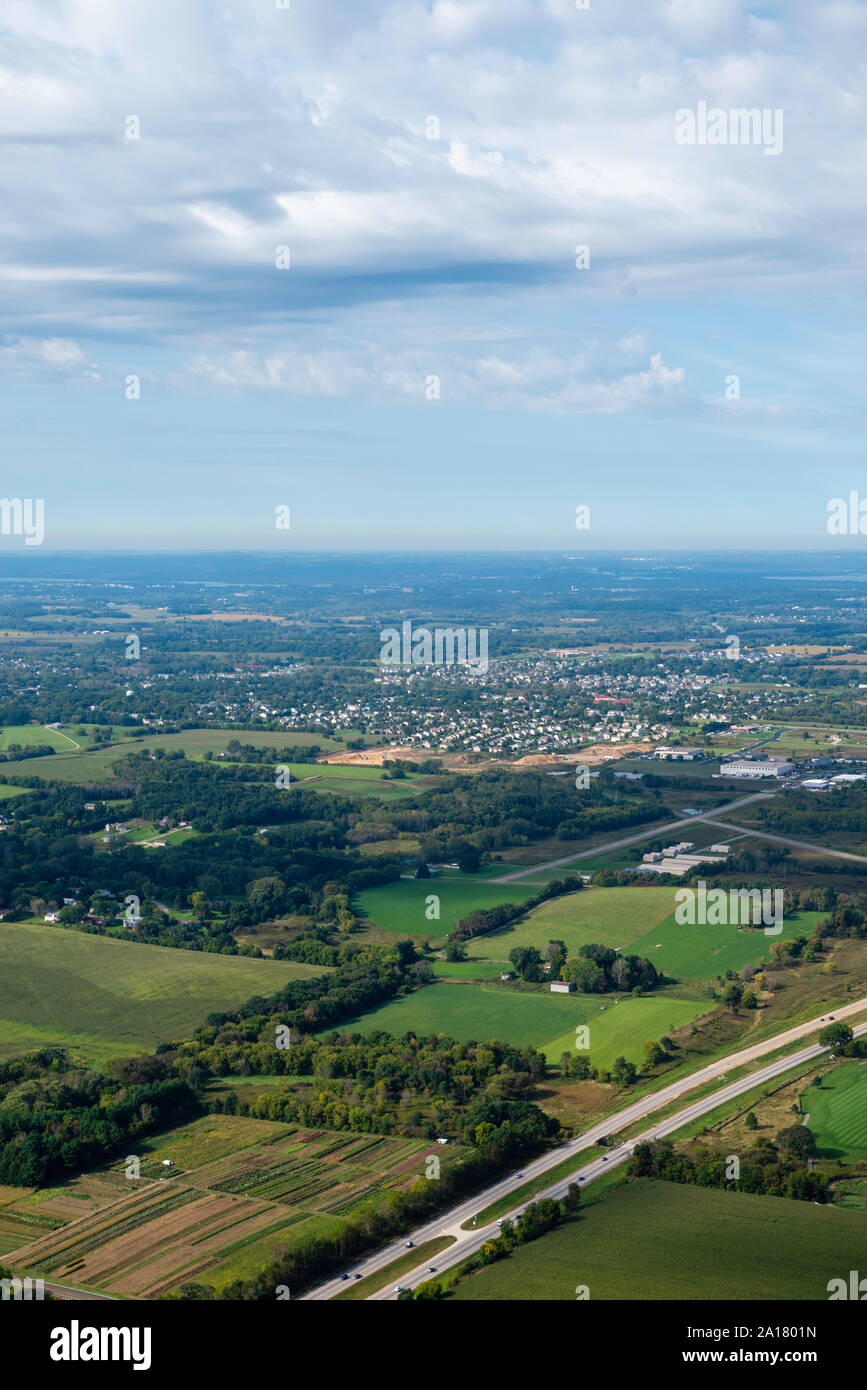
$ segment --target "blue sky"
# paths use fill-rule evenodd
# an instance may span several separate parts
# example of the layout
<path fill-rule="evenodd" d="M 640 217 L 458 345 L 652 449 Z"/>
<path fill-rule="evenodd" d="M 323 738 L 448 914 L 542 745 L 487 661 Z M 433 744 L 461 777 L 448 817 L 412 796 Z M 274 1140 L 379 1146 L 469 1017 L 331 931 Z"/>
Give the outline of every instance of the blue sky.
<path fill-rule="evenodd" d="M 0 24 L 3 330 L 0 341 L 5 496 L 45 498 L 46 548 L 610 548 L 859 546 L 860 539 L 827 536 L 826 503 L 863 482 L 864 102 L 860 57 L 867 34 L 867 6 L 849 1 L 754 9 L 735 0 L 592 0 L 588 11 L 563 0 L 438 0 L 434 3 L 325 0 L 153 3 L 118 7 L 113 0 L 7 0 Z M 769 157 L 760 145 L 682 146 L 674 140 L 675 112 L 707 106 L 783 111 L 783 149 Z M 590 530 L 574 531 L 575 505 L 590 505 Z M 275 531 L 277 506 L 291 507 L 291 530 Z M 140 378 L 140 399 L 125 399 L 129 375 Z M 575 268 L 576 246 L 589 246 L 589 267 Z M 290 268 L 277 269 L 278 247 L 289 247 Z"/>

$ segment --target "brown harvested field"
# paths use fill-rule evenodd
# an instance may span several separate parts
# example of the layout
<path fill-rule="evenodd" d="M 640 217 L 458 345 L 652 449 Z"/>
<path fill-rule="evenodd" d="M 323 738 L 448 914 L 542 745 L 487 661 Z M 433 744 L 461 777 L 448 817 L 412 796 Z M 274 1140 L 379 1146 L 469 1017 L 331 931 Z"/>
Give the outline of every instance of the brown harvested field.
<path fill-rule="evenodd" d="M 139 1145 L 140 1178 L 126 1179 L 124 1161 L 45 1191 L 0 1188 L 0 1249 L 14 1269 L 121 1296 L 151 1298 L 193 1279 L 221 1288 L 234 1279 L 249 1275 L 310 1230 L 339 1230 L 342 1217 L 363 1202 L 376 1202 L 390 1191 L 405 1189 L 423 1174 L 429 1141 L 317 1129 L 213 1113 Z M 458 1145 L 450 1147 L 447 1163 L 461 1158 Z"/>

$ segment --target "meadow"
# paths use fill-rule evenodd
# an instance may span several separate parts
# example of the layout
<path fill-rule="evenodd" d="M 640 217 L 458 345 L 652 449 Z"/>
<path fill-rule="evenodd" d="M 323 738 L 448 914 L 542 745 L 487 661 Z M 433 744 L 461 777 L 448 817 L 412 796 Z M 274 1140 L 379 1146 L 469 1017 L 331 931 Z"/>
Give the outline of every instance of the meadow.
<path fill-rule="evenodd" d="M 24 725 L 6 725 L 0 731 L 0 750 L 6 751 L 13 743 L 25 747 L 40 745 L 49 745 L 59 750 L 70 750 L 83 741 L 74 738 L 71 734 L 56 730 L 37 724 L 28 724 Z"/>
<path fill-rule="evenodd" d="M 575 1300 L 578 1285 L 587 1285 L 591 1300 L 712 1300 L 827 1301 L 829 1280 L 867 1266 L 867 1225 L 861 1212 L 823 1209 L 810 1203 L 645 1180 L 628 1182 L 586 1208 L 579 1218 L 512 1252 L 507 1258 L 462 1280 L 449 1296 L 459 1301 Z"/>
<path fill-rule="evenodd" d="M 848 1162 L 867 1159 L 867 1063 L 847 1060 L 821 1076 L 801 1094 L 800 1103 L 802 1113 L 809 1116 L 808 1127 L 817 1135 L 820 1156 Z"/>
<path fill-rule="evenodd" d="M 7 1263 L 50 1277 L 125 1297 L 152 1298 L 190 1279 L 208 1283 L 219 1290 L 236 1278 L 250 1277 L 282 1250 L 311 1234 L 339 1231 L 344 1217 L 362 1203 L 378 1203 L 392 1191 L 407 1188 L 422 1175 L 430 1141 L 346 1132 L 337 1133 L 232 1116 L 209 1115 L 137 1145 L 141 1176 L 134 1181 L 125 1176 L 125 1161 L 40 1192 L 0 1190 L 0 1246 Z M 455 1145 L 443 1162 L 458 1161 L 464 1150 Z"/>
<path fill-rule="evenodd" d="M 803 934 L 811 937 L 816 926 L 827 914 L 805 911 L 784 917 L 781 933 L 767 936 L 762 927 L 739 928 L 735 925 L 700 925 L 678 924 L 673 914 L 647 934 L 633 941 L 630 950 L 651 960 L 657 969 L 671 977 L 693 979 L 708 979 L 732 969 L 738 971 L 744 964 L 754 964 L 762 958 L 770 958 L 771 947 L 775 941 L 786 941 Z"/>
<path fill-rule="evenodd" d="M 652 885 L 632 888 L 591 888 L 546 902 L 534 910 L 524 919 L 496 933 L 473 939 L 468 951 L 480 959 L 508 961 L 509 951 L 516 946 L 535 946 L 542 954 L 550 939 L 564 940 L 569 955 L 575 955 L 581 946 L 593 943 L 624 948 L 669 917 L 674 909 L 674 888 Z M 521 891 L 527 880 L 519 880 L 513 884 L 500 885 L 504 890 Z M 509 901 L 521 900 L 514 896 Z"/>
<path fill-rule="evenodd" d="M 452 931 L 458 920 L 472 911 L 508 903 L 520 904 L 536 893 L 536 887 L 523 881 L 512 884 L 497 885 L 473 876 L 439 876 L 425 880 L 405 879 L 364 891 L 358 895 L 356 911 L 382 931 L 425 937 L 435 940 L 442 939 Z M 426 900 L 433 894 L 439 899 L 439 919 L 429 920 L 426 915 Z"/>
<path fill-rule="evenodd" d="M 16 760 L 2 765 L 2 771 L 8 774 L 37 776 L 52 780 L 77 783 L 88 783 L 112 780 L 111 766 L 133 752 L 183 749 L 189 758 L 201 758 L 205 752 L 225 752 L 232 739 L 258 747 L 307 746 L 315 744 L 328 752 L 343 746 L 324 736 L 288 731 L 195 729 L 169 734 L 150 733 L 145 730 L 113 729 L 116 742 L 106 747 L 83 747 L 81 752 L 71 749 L 70 744 L 57 734 L 58 755 Z M 34 737 L 30 742 L 51 743 L 53 738 Z M 36 726 L 23 726 L 39 733 L 52 734 L 52 730 L 41 730 Z M 76 742 L 91 743 L 76 738 L 74 727 L 66 731 Z M 11 738 L 12 742 L 25 742 L 22 738 Z M 9 733 L 22 731 L 17 727 Z M 307 770 L 311 764 L 302 764 Z"/>
<path fill-rule="evenodd" d="M 188 1036 L 210 1013 L 235 1009 L 254 995 L 272 995 L 290 980 L 321 974 L 321 968 L 298 964 L 184 951 L 120 941 L 45 924 L 0 923 L 0 1058 L 24 1053 L 49 1044 L 65 1045 L 91 1063 L 151 1050 L 161 1041 Z"/>
<path fill-rule="evenodd" d="M 509 951 L 516 946 L 533 946 L 543 954 L 549 940 L 564 940 L 569 955 L 576 955 L 582 946 L 595 943 L 649 958 L 660 972 L 677 979 L 705 980 L 769 956 L 772 942 L 812 933 L 824 914 L 806 911 L 785 917 L 781 934 L 766 936 L 762 928 L 741 930 L 735 925 L 681 925 L 675 919 L 674 909 L 676 888 L 652 885 L 636 887 L 592 888 L 547 902 L 504 930 L 471 940 L 467 953 L 480 961 L 508 962 Z"/>
<path fill-rule="evenodd" d="M 365 765 L 319 764 L 303 763 L 299 764 L 287 764 L 292 781 L 303 781 L 307 790 L 357 796 L 380 796 L 387 800 L 414 796 L 434 783 L 435 779 L 408 772 L 404 778 L 395 780 L 385 776 L 387 769 Z"/>
<path fill-rule="evenodd" d="M 399 1037 L 411 1030 L 419 1036 L 443 1034 L 460 1041 L 496 1039 L 542 1050 L 551 1062 L 559 1062 L 561 1052 L 574 1050 L 576 1025 L 588 1025 L 590 1032 L 590 1063 L 607 1069 L 619 1054 L 637 1063 L 643 1060 L 643 1044 L 685 1024 L 709 1009 L 707 1002 L 657 997 L 625 997 L 619 1002 L 581 994 L 558 995 L 548 992 L 522 991 L 506 986 L 443 980 L 340 1024 L 339 1032 L 346 1033 L 385 1030 Z"/>

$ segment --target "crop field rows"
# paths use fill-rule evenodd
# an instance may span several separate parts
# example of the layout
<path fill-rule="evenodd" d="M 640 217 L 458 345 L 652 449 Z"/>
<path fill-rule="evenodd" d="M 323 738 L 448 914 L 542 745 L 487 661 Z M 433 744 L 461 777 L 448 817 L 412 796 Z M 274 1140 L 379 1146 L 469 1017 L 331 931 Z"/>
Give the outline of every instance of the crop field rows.
<path fill-rule="evenodd" d="M 150 1298 L 188 1279 L 202 1277 L 221 1285 L 310 1230 L 339 1227 L 341 1216 L 385 1189 L 408 1187 L 422 1173 L 429 1141 L 314 1130 L 225 1116 L 208 1116 L 154 1140 L 141 1157 L 141 1177 L 135 1182 L 124 1177 L 124 1164 L 80 1178 L 48 1192 L 39 1212 L 34 1193 L 0 1205 L 0 1238 L 5 1252 L 14 1251 L 15 1263 L 35 1273 L 122 1295 Z M 166 1175 L 164 1154 L 178 1153 L 178 1164 Z"/>

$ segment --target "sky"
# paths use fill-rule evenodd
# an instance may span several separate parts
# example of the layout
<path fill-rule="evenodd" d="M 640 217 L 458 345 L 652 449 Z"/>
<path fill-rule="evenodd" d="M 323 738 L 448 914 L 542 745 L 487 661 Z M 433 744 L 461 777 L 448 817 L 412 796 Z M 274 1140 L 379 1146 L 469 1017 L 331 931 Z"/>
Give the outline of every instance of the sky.
<path fill-rule="evenodd" d="M 865 54 L 867 4 L 850 0 L 757 7 L 730 0 L 432 0 L 148 0 L 5 0 L 0 18 L 0 409 L 4 498 L 44 499 L 44 549 L 384 549 L 859 548 L 862 536 L 828 534 L 828 502 L 864 487 Z M 740 109 L 764 112 L 765 125 L 738 139 Z M 0 536 L 0 552 L 27 548 L 12 524 Z"/>

